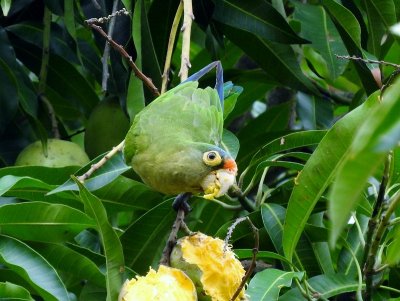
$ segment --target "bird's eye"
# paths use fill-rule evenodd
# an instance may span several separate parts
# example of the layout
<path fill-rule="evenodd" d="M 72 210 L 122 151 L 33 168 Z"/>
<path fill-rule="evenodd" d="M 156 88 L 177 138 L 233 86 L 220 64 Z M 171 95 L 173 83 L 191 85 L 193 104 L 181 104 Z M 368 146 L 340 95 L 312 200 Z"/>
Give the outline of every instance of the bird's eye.
<path fill-rule="evenodd" d="M 217 151 L 208 151 L 203 154 L 203 160 L 206 165 L 211 166 L 216 166 L 222 163 L 222 159 L 220 155 Z"/>

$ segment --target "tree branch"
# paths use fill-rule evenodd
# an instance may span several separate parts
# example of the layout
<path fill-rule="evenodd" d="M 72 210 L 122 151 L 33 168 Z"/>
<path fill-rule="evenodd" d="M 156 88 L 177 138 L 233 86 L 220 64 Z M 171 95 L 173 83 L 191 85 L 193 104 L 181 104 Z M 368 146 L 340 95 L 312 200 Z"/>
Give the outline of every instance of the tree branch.
<path fill-rule="evenodd" d="M 194 18 L 192 7 L 192 0 L 183 0 L 184 14 L 183 24 L 181 30 L 183 33 L 182 42 L 181 65 L 179 73 L 180 78 L 182 82 L 187 79 L 188 75 L 188 71 L 191 67 L 190 58 L 190 48 L 191 30 L 192 22 Z"/>

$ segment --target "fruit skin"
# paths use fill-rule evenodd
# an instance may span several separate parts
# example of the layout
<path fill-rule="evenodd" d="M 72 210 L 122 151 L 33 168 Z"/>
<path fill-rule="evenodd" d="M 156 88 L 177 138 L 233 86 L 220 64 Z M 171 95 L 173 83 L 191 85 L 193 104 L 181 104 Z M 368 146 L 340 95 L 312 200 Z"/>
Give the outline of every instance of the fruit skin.
<path fill-rule="evenodd" d="M 121 142 L 124 138 L 130 127 L 130 123 L 128 118 L 123 111 L 117 98 L 109 98 L 102 101 L 95 107 L 90 116 L 86 127 L 84 145 L 85 143 L 85 150 L 91 159 L 110 150 Z"/>
<path fill-rule="evenodd" d="M 16 166 L 21 166 L 25 165 L 34 166 L 57 167 L 72 166 L 70 165 L 81 166 L 86 164 L 90 161 L 87 155 L 80 146 L 72 142 L 58 139 L 48 139 L 47 152 L 47 156 L 45 156 L 41 142 L 37 141 L 29 145 L 19 154 L 15 163 Z"/>

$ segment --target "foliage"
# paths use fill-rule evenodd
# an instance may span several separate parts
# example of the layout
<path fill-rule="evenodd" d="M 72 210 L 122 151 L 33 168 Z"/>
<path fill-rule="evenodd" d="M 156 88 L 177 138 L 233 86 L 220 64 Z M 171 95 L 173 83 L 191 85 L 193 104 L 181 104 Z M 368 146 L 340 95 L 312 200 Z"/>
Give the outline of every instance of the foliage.
<path fill-rule="evenodd" d="M 396 0 L 322 1 L 270 0 L 193 0 L 194 19 L 190 44 L 191 73 L 216 60 L 222 61 L 226 85 L 224 142 L 236 157 L 239 169 L 238 184 L 243 193 L 220 199 L 227 204 L 247 203 L 246 209 L 230 210 L 196 196 L 190 202 L 192 210 L 187 217 L 188 228 L 224 239 L 231 224 L 240 216 L 248 216 L 260 232 L 256 274 L 249 279 L 248 292 L 252 300 L 341 300 L 354 298 L 368 300 L 393 300 L 400 295 L 399 232 L 400 134 L 400 81 L 395 79 L 400 66 L 385 64 L 374 64 L 374 60 L 399 64 L 399 38 L 391 28 L 399 19 L 400 2 Z M 101 159 L 102 154 L 83 167 L 68 166 L 63 168 L 13 166 L 17 155 L 30 143 L 40 139 L 45 149 L 47 139 L 57 136 L 84 146 L 84 131 L 96 106 L 104 100 L 117 98 L 120 107 L 130 120 L 155 97 L 131 70 L 125 58 L 112 48 L 107 62 L 109 67 L 105 90 L 102 60 L 106 40 L 85 24 L 84 20 L 111 15 L 113 1 L 0 0 L 0 297 L 22 300 L 116 300 L 123 282 L 137 273 L 143 275 L 151 266 L 156 269 L 175 216 L 171 206 L 173 196 L 164 196 L 148 188 L 125 164 L 120 152 L 98 170 L 82 185 L 76 178 Z M 126 8 L 131 14 L 116 16 L 112 38 L 124 47 L 138 67 L 160 90 L 170 32 L 180 0 L 115 1 L 116 9 Z M 230 242 L 241 260 L 252 258 L 253 233 L 245 222 L 235 226 Z M 169 89 L 180 83 L 179 74 L 183 44 L 180 33 L 172 47 Z M 122 128 L 97 117 L 98 128 Z M 214 74 L 210 74 L 201 81 L 202 86 L 214 85 Z M 362 59 L 339 59 L 336 55 L 357 57 Z"/>

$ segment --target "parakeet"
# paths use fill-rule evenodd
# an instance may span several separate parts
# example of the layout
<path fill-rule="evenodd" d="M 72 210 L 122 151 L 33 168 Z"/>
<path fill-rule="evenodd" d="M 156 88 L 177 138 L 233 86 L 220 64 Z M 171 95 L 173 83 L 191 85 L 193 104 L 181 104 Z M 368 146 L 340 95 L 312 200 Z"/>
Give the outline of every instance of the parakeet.
<path fill-rule="evenodd" d="M 125 139 L 124 156 L 127 164 L 132 166 L 135 171 L 147 185 L 158 191 L 168 195 L 174 195 L 184 193 L 204 193 L 205 198 L 211 199 L 224 195 L 234 183 L 237 172 L 237 165 L 228 151 L 222 148 L 221 143 L 223 128 L 223 110 L 217 90 L 210 87 L 203 89 L 198 87 L 198 81 L 187 81 L 161 95 L 136 115 Z"/>

